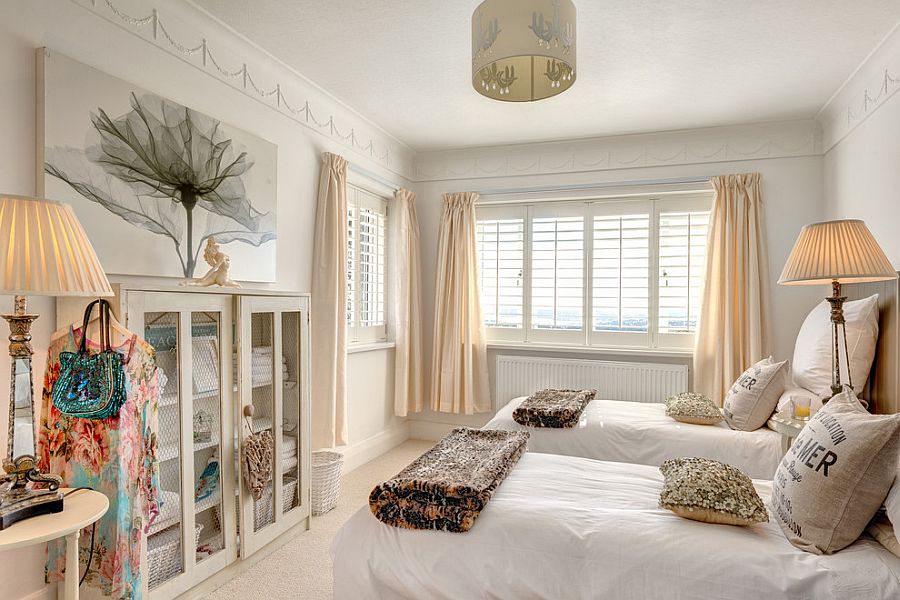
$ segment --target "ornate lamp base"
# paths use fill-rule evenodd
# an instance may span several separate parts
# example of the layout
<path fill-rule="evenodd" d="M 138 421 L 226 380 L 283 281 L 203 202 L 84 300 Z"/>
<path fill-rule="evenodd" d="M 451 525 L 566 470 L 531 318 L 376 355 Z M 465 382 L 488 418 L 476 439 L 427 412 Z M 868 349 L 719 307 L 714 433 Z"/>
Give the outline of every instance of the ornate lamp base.
<path fill-rule="evenodd" d="M 27 366 L 29 383 L 28 396 L 31 406 L 29 417 L 32 421 L 32 443 L 34 442 L 33 427 L 33 397 L 31 363 L 32 353 L 30 328 L 37 315 L 28 314 L 24 296 L 15 296 L 15 313 L 0 315 L 10 324 L 9 349 L 11 360 L 11 371 L 7 454 L 3 464 L 4 475 L 0 476 L 0 530 L 18 521 L 43 514 L 56 513 L 63 511 L 63 495 L 58 491 L 63 479 L 55 475 L 40 473 L 35 456 L 24 454 L 14 458 L 15 419 L 17 361 L 24 361 Z M 47 484 L 46 489 L 30 489 L 28 483 Z"/>
<path fill-rule="evenodd" d="M 63 495 L 59 490 L 62 480 L 58 476 L 40 473 L 35 466 L 35 457 L 28 455 L 18 456 L 13 462 L 4 462 L 4 468 L 8 473 L 2 477 L 6 483 L 0 490 L 0 531 L 16 522 L 38 515 L 61 512 L 63 508 Z M 49 486 L 45 489 L 31 489 L 27 487 L 28 482 L 37 483 L 44 483 Z"/>
<path fill-rule="evenodd" d="M 26 488 L 0 491 L 0 531 L 19 521 L 40 515 L 63 512 L 63 494 L 57 490 L 33 490 Z"/>

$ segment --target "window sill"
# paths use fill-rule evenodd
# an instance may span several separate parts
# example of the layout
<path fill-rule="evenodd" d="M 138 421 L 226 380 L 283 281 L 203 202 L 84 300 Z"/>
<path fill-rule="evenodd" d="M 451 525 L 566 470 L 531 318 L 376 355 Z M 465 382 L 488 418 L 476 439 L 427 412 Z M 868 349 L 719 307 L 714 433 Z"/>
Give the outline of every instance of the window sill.
<path fill-rule="evenodd" d="M 395 342 L 383 341 L 381 342 L 369 342 L 348 344 L 346 352 L 350 354 L 373 351 L 395 348 Z"/>
<path fill-rule="evenodd" d="M 690 358 L 694 355 L 692 349 L 664 348 L 650 348 L 614 347 L 573 345 L 533 342 L 489 341 L 486 346 L 491 350 L 530 350 L 540 352 L 560 352 L 583 354 L 622 356 L 674 358 Z"/>

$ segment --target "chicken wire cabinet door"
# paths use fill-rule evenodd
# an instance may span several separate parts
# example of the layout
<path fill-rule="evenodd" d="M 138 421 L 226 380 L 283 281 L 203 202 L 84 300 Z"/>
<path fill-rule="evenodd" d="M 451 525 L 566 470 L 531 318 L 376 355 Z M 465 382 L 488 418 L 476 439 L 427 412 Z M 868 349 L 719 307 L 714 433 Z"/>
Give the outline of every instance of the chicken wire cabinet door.
<path fill-rule="evenodd" d="M 238 300 L 238 348 L 237 359 L 241 445 L 250 435 L 270 434 L 275 442 L 271 461 L 261 467 L 270 475 L 258 498 L 254 497 L 241 476 L 240 483 L 239 534 L 242 558 L 248 557 L 289 529 L 303 522 L 307 525 L 310 514 L 309 501 L 309 482 L 308 301 L 307 297 L 241 296 Z M 252 407 L 252 416 L 247 416 L 245 407 Z"/>
<path fill-rule="evenodd" d="M 224 295 L 128 291 L 127 296 L 127 326 L 144 337 L 156 349 L 158 374 L 160 379 L 158 453 L 160 472 L 160 516 L 151 524 L 143 545 L 144 588 L 151 598 L 174 598 L 235 561 L 237 553 L 233 489 L 234 421 L 230 401 L 233 397 L 232 354 L 233 300 Z"/>

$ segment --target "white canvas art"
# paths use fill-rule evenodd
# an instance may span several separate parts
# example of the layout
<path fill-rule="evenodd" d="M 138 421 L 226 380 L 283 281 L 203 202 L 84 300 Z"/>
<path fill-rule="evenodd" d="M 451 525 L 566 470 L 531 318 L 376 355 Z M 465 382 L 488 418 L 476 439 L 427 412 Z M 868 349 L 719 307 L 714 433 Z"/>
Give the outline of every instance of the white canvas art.
<path fill-rule="evenodd" d="M 231 258 L 231 276 L 236 280 L 275 282 L 277 147 L 256 136 L 60 54 L 41 49 L 38 59 L 43 89 L 39 94 L 39 110 L 43 110 L 43 140 L 38 141 L 45 197 L 72 204 L 108 274 L 193 277 L 205 273 L 202 251 L 211 236 Z"/>

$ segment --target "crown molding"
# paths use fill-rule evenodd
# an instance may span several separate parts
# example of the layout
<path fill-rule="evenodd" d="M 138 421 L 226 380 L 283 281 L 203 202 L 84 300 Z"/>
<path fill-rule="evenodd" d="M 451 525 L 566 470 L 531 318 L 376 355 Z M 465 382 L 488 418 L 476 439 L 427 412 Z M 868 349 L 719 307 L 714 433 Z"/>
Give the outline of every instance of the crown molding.
<path fill-rule="evenodd" d="M 816 117 L 822 126 L 824 151 L 827 152 L 850 134 L 889 100 L 900 88 L 900 23 L 898 23 L 885 38 L 866 58 L 854 72 L 820 110 Z"/>
<path fill-rule="evenodd" d="M 649 167 L 696 164 L 817 155 L 822 155 L 821 130 L 814 119 L 735 126 L 521 145 L 485 147 L 457 150 L 417 153 L 414 180 L 420 182 L 480 178 L 573 173 Z"/>
<path fill-rule="evenodd" d="M 414 173 L 414 152 L 407 146 L 294 70 L 190 1 L 158 0 L 152 4 L 133 0 L 69 0 L 75 4 L 146 41 L 151 45 L 179 59 L 349 150 L 354 154 L 408 180 Z"/>

